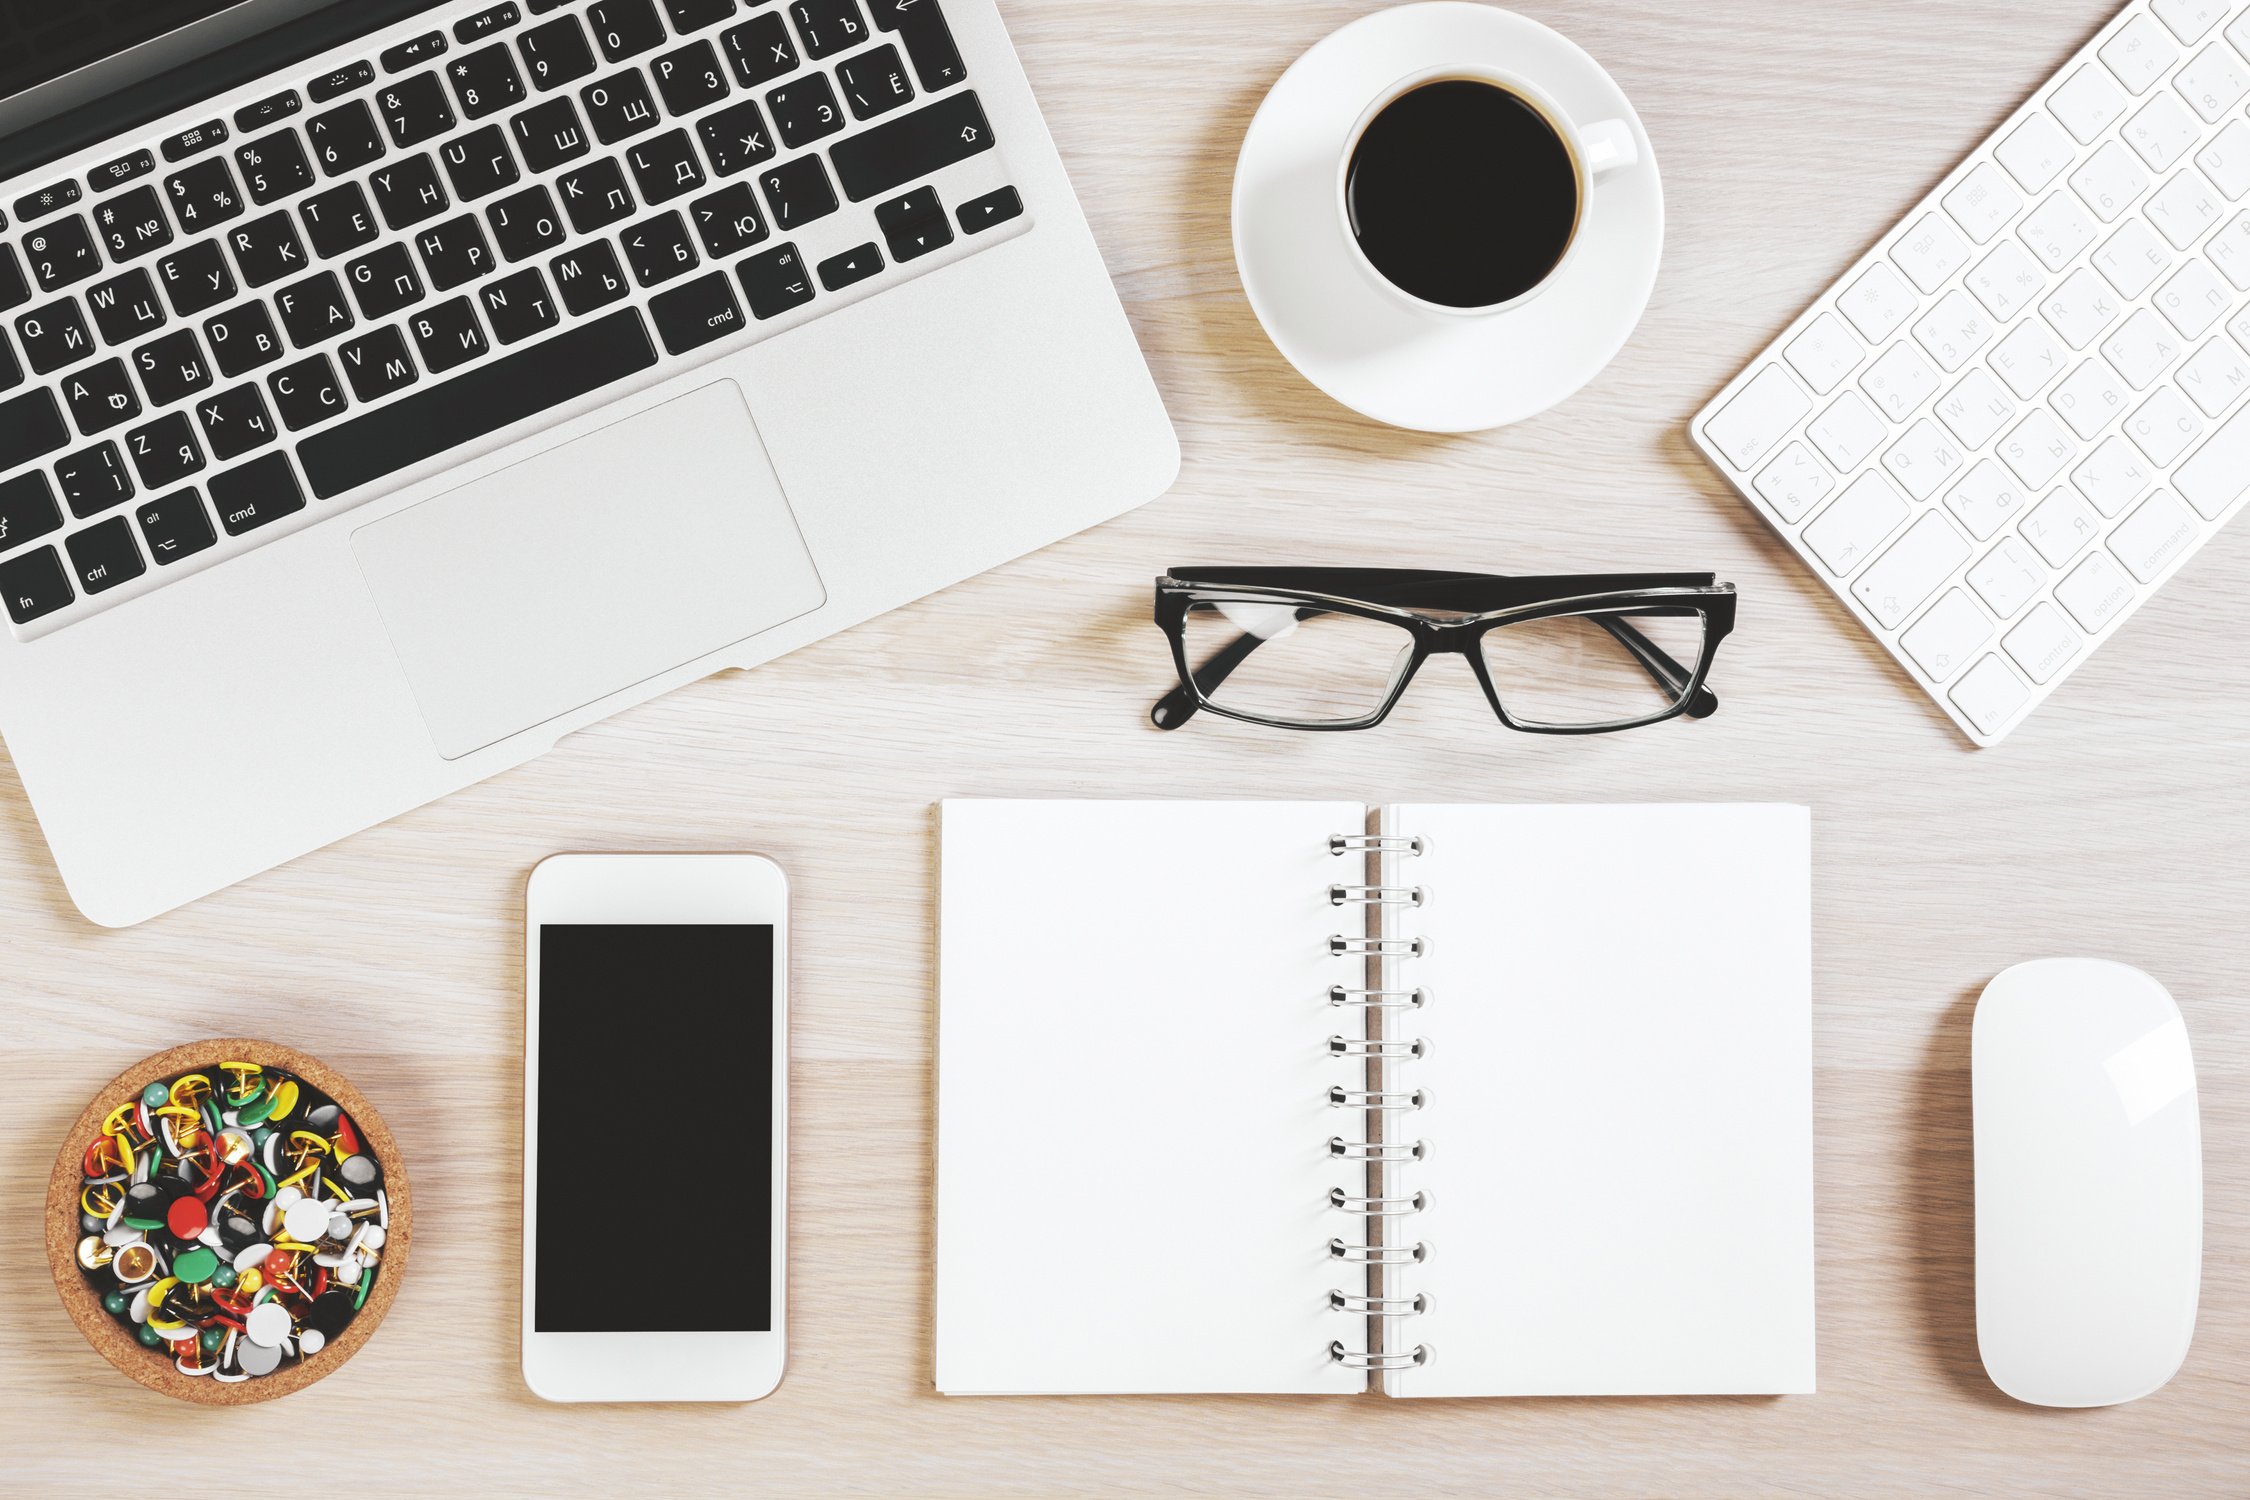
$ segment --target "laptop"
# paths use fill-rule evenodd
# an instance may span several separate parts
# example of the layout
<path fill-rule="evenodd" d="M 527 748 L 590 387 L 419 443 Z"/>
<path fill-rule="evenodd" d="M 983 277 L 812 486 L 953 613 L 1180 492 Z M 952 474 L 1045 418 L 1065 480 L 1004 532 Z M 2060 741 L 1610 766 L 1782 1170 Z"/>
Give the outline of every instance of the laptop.
<path fill-rule="evenodd" d="M 72 899 L 97 924 L 134 924 L 537 756 L 570 732 L 714 671 L 755 665 L 1147 502 L 1177 476 L 1178 444 L 992 0 L 140 0 L 133 5 L 0 7 L 0 728 Z"/>

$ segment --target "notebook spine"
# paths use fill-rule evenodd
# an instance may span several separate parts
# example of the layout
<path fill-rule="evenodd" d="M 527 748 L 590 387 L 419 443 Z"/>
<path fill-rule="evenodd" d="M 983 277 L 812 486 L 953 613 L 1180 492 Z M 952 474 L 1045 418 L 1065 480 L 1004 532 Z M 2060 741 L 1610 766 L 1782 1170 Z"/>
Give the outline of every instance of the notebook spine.
<path fill-rule="evenodd" d="M 1399 1191 L 1393 1177 L 1406 1163 L 1423 1159 L 1428 1148 L 1408 1123 L 1428 1103 L 1426 1092 L 1414 1087 L 1404 1070 L 1427 1052 L 1427 1041 L 1407 1034 L 1412 1015 L 1431 1001 L 1427 991 L 1406 981 L 1405 964 L 1423 954 L 1422 940 L 1395 932 L 1403 913 L 1425 904 L 1425 890 L 1399 877 L 1404 861 L 1419 857 L 1426 847 L 1421 837 L 1366 833 L 1331 835 L 1328 852 L 1339 859 L 1360 858 L 1365 884 L 1331 883 L 1330 905 L 1364 912 L 1363 932 L 1330 936 L 1330 955 L 1359 963 L 1358 983 L 1332 983 L 1327 994 L 1331 1008 L 1359 1012 L 1357 1035 L 1333 1034 L 1328 1044 L 1331 1055 L 1361 1062 L 1358 1087 L 1331 1086 L 1327 1102 L 1356 1116 L 1356 1129 L 1330 1135 L 1330 1157 L 1359 1164 L 1358 1190 L 1331 1188 L 1328 1207 L 1357 1221 L 1357 1227 L 1331 1237 L 1327 1253 L 1340 1265 L 1358 1263 L 1364 1274 L 1363 1290 L 1330 1289 L 1330 1309 L 1362 1321 L 1360 1336 L 1330 1341 L 1326 1357 L 1351 1368 L 1377 1372 L 1412 1368 L 1429 1360 L 1427 1346 L 1410 1343 L 1394 1330 L 1397 1323 L 1427 1311 L 1428 1299 L 1394 1284 L 1405 1268 L 1425 1260 L 1429 1248 L 1410 1234 L 1407 1221 L 1428 1207 L 1427 1193 Z"/>

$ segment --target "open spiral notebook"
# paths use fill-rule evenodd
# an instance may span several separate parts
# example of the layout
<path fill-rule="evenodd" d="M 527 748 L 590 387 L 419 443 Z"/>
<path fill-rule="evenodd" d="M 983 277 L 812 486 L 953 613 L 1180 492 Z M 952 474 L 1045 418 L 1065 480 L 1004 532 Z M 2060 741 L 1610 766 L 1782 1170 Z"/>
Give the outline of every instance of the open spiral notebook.
<path fill-rule="evenodd" d="M 936 1380 L 945 1393 L 1353 1393 L 1375 1388 L 1408 1397 L 1811 1392 L 1814 1381 L 1809 812 L 1786 806 L 1364 806 L 1358 803 L 949 801 L 942 806 Z"/>

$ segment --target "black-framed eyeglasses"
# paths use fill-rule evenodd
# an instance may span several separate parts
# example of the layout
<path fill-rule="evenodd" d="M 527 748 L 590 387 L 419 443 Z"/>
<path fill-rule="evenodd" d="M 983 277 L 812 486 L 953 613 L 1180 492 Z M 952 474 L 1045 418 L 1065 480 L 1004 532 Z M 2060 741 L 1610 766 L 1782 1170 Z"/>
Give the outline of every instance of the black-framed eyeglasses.
<path fill-rule="evenodd" d="M 1710 574 L 1626 574 L 1517 577 L 1464 572 L 1353 568 L 1178 568 L 1156 580 L 1155 617 L 1170 641 L 1181 685 L 1151 710 L 1156 726 L 1174 730 L 1202 709 L 1254 724 L 1313 731 L 1356 731 L 1382 723 L 1430 655 L 1463 654 L 1500 720 L 1512 730 L 1567 735 L 1615 732 L 1678 717 L 1707 718 L 1719 705 L 1705 683 L 1719 645 L 1735 625 L 1736 591 Z"/>

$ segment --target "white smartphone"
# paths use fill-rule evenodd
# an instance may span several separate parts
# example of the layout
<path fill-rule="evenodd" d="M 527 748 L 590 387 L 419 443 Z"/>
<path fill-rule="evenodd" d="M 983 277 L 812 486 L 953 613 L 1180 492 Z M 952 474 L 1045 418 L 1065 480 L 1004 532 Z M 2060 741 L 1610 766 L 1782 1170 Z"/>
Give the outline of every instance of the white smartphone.
<path fill-rule="evenodd" d="M 522 1367 L 529 1388 L 550 1401 L 750 1401 L 773 1392 L 785 1365 L 788 881 L 775 863 L 753 855 L 554 855 L 535 868 L 527 890 Z"/>

